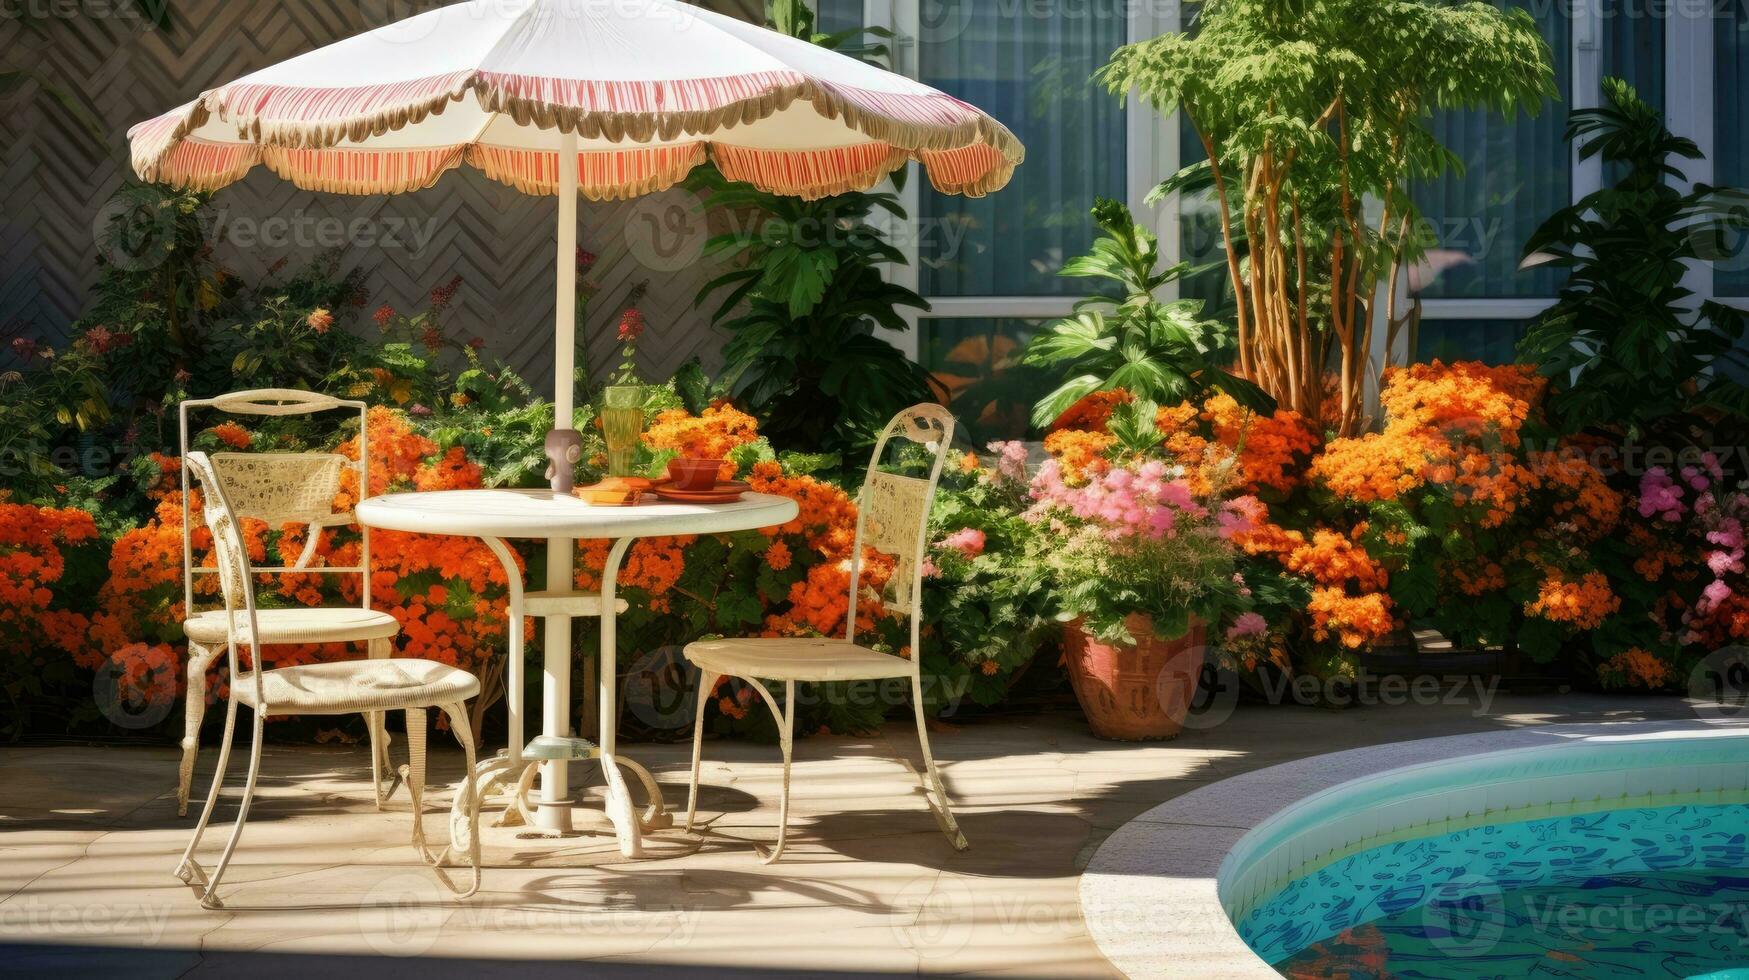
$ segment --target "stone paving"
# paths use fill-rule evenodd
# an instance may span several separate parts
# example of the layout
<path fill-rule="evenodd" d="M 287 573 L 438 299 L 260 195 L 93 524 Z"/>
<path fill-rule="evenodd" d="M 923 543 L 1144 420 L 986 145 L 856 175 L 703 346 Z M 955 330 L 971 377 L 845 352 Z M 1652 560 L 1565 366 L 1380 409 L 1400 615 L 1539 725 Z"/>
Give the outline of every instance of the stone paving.
<path fill-rule="evenodd" d="M 1332 710 L 1242 706 L 1227 723 L 1162 744 L 1097 742 L 1073 712 L 975 721 L 932 735 L 972 849 L 956 854 L 937 830 L 920 793 L 914 730 L 896 723 L 873 739 L 817 737 L 798 742 L 789 848 L 779 865 L 761 865 L 753 847 L 773 837 L 780 771 L 775 747 L 733 742 L 707 743 L 701 803 L 702 843 L 677 831 L 662 833 L 657 860 L 625 862 L 604 835 L 576 838 L 557 850 L 495 834 L 482 893 L 465 903 L 450 902 L 407 844 L 411 815 L 403 792 L 380 814 L 371 806 L 362 749 L 270 745 L 254 810 L 223 891 L 227 909 L 208 913 L 171 873 L 193 821 L 174 816 L 175 754 L 169 747 L 0 748 L 0 974 L 170 977 L 248 971 L 253 977 L 368 971 L 385 976 L 578 974 L 621 976 L 714 974 L 873 975 L 939 973 L 1052 977 L 1113 975 L 1087 934 L 1078 902 L 1078 876 L 1101 841 L 1133 817 L 1192 788 L 1276 763 L 1376 743 L 1529 725 L 1692 718 L 1676 699 L 1500 695 L 1482 712 L 1475 701 Z M 684 805 L 686 745 L 629 747 Z M 461 756 L 434 736 L 433 783 L 458 778 Z M 427 831 L 441 840 L 447 787 L 436 785 L 428 802 Z M 234 810 L 223 803 L 203 851 L 211 864 Z M 203 793 L 215 752 L 208 746 L 195 785 Z"/>

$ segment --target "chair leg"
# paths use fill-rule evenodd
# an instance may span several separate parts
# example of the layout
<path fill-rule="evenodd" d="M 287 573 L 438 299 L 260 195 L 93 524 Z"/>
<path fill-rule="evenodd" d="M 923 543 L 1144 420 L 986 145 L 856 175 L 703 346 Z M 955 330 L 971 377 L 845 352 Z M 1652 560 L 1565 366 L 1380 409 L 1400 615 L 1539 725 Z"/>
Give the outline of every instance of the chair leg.
<path fill-rule="evenodd" d="M 188 646 L 188 662 L 186 666 L 185 729 L 181 745 L 181 755 L 177 796 L 178 817 L 186 817 L 194 767 L 199 749 L 199 737 L 206 707 L 206 672 L 218 654 L 219 649 L 189 641 Z"/>
<path fill-rule="evenodd" d="M 236 700 L 229 700 L 220 751 L 208 796 L 191 838 L 174 873 L 185 882 L 192 882 L 197 866 L 193 856 L 215 809 L 230 756 L 238 707 Z"/>
<path fill-rule="evenodd" d="M 456 893 L 459 899 L 469 898 L 479 890 L 481 879 L 481 844 L 479 824 L 480 789 L 476 775 L 476 746 L 465 701 L 443 706 L 451 722 L 451 728 L 464 750 L 466 770 L 458 792 L 467 794 L 469 838 L 468 842 L 469 860 L 472 870 L 472 884 L 466 891 Z M 453 840 L 450 851 L 454 851 Z"/>
<path fill-rule="evenodd" d="M 961 831 L 953 814 L 948 796 L 932 753 L 927 732 L 923 697 L 919 677 L 913 676 L 912 682 L 914 707 L 919 740 L 924 760 L 929 792 L 934 794 L 935 799 L 931 800 L 931 807 L 944 834 L 955 849 L 962 851 L 969 847 L 969 843 Z"/>
<path fill-rule="evenodd" d="M 689 833 L 693 830 L 699 786 L 702 757 L 702 743 L 706 710 L 709 699 L 722 675 L 701 671 L 698 687 L 685 831 Z"/>
<path fill-rule="evenodd" d="M 203 894 L 201 903 L 204 908 L 219 909 L 224 907 L 216 894 L 218 886 L 240 840 L 257 784 L 262 750 L 264 723 L 268 706 L 263 705 L 253 709 L 253 731 L 250 764 L 243 795 L 235 826 Z"/>
<path fill-rule="evenodd" d="M 381 810 L 394 789 L 394 781 L 385 790 L 383 777 L 385 770 L 393 774 L 389 756 L 390 737 L 384 726 L 385 713 L 380 711 L 365 712 L 370 741 L 373 793 L 377 809 Z M 368 659 L 388 659 L 392 653 L 391 640 L 378 638 L 368 641 Z"/>
<path fill-rule="evenodd" d="M 793 732 L 795 713 L 795 681 L 785 681 L 785 698 L 784 709 L 779 720 L 781 725 L 780 742 L 783 758 L 783 766 L 778 835 L 774 848 L 764 860 L 766 864 L 774 863 L 780 858 L 785 848 L 787 835 L 787 821 L 789 812 Z"/>
<path fill-rule="evenodd" d="M 405 708 L 409 762 L 402 772 L 412 803 L 413 815 L 412 842 L 421 857 L 427 864 L 436 866 L 442 857 L 432 855 L 427 846 L 423 824 L 423 795 L 426 773 L 427 713 L 425 708 Z"/>

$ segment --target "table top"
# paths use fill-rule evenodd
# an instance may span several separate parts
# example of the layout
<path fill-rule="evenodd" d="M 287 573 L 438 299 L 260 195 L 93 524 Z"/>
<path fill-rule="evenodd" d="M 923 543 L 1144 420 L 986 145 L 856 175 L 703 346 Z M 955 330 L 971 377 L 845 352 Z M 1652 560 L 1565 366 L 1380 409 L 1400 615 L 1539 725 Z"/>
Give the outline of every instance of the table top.
<path fill-rule="evenodd" d="M 614 538 L 716 533 L 773 526 L 793 520 L 800 511 L 794 499 L 750 492 L 737 501 L 723 504 L 686 504 L 655 500 L 635 506 L 600 506 L 547 489 L 479 489 L 397 493 L 370 498 L 357 505 L 358 522 L 377 529 L 419 533 L 505 538 Z"/>

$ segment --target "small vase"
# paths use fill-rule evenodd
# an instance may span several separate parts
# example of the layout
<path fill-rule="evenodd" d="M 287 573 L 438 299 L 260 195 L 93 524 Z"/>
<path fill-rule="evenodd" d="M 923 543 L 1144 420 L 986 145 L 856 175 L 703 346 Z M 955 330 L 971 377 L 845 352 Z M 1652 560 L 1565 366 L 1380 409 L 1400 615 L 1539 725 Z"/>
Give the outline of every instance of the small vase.
<path fill-rule="evenodd" d="M 1176 640 L 1166 641 L 1155 637 L 1149 617 L 1131 614 L 1125 624 L 1137 643 L 1131 647 L 1105 643 L 1084 630 L 1081 620 L 1066 624 L 1063 635 L 1064 657 L 1072 687 L 1096 738 L 1126 741 L 1163 740 L 1175 737 L 1180 731 L 1197 689 L 1203 660 L 1204 625 L 1194 619 L 1189 633 Z"/>
<path fill-rule="evenodd" d="M 643 428 L 643 388 L 638 385 L 613 385 L 604 389 L 601 417 L 607 450 L 608 476 L 633 476 L 637 452 Z"/>

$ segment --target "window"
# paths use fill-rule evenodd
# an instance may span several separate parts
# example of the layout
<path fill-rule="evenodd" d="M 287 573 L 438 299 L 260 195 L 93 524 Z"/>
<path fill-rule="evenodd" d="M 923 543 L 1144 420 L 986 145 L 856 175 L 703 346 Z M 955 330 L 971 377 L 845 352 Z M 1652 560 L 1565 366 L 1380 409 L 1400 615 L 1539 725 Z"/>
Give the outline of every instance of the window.
<path fill-rule="evenodd" d="M 1602 58 L 1601 75 L 1624 78 L 1648 104 L 1660 108 L 1664 106 L 1666 33 L 1664 19 L 1665 5 L 1658 0 L 1603 0 L 1601 12 Z"/>
<path fill-rule="evenodd" d="M 1567 106 L 1550 101 L 1534 117 L 1521 113 L 1511 119 L 1486 110 L 1441 113 L 1431 124 L 1433 135 L 1463 162 L 1462 172 L 1448 172 L 1442 179 L 1414 188 L 1412 193 L 1426 223 L 1424 230 L 1432 243 L 1422 267 L 1411 275 L 1410 289 L 1424 298 L 1496 298 L 1553 296 L 1562 278 L 1558 270 L 1519 271 L 1518 266 L 1523 243 L 1550 213 L 1572 201 L 1572 175 L 1563 134 Z M 1532 11 L 1552 52 L 1556 83 L 1562 93 L 1571 93 L 1569 24 L 1558 5 L 1539 5 Z"/>
<path fill-rule="evenodd" d="M 922 340 L 918 361 L 944 386 L 964 435 L 979 448 L 992 440 L 1018 437 L 1028 430 L 1031 407 L 1055 386 L 1054 373 L 1017 363 L 1029 339 L 1046 321 L 1003 318 L 925 318 L 919 324 Z"/>
<path fill-rule="evenodd" d="M 1713 160 L 1715 185 L 1742 189 L 1749 188 L 1749 4 L 1734 3 L 1718 9 L 1730 11 L 1713 17 L 1714 65 Z M 1749 241 L 1739 238 L 1730 254 L 1716 262 L 1713 287 L 1720 296 L 1740 297 L 1749 296 Z M 1749 210 L 1749 198 L 1736 198 L 1734 205 Z"/>
<path fill-rule="evenodd" d="M 1441 360 L 1447 363 L 1458 360 L 1475 360 L 1494 365 L 1512 363 L 1516 358 L 1516 346 L 1528 327 L 1524 321 L 1496 319 L 1424 319 L 1420 324 L 1413 342 L 1417 361 Z"/>
<path fill-rule="evenodd" d="M 1049 16 L 1012 16 L 1003 4 L 948 5 L 941 24 L 923 23 L 918 55 L 920 80 L 985 110 L 1013 130 L 1027 148 L 1027 158 L 1007 188 L 982 200 L 940 195 L 928 187 L 921 188 L 919 253 L 921 291 L 927 296 L 1037 296 L 1078 294 L 1085 286 L 1055 275 L 1064 260 L 1082 252 L 1092 241 L 1091 205 L 1095 196 L 1125 197 L 1126 126 L 1122 107 L 1089 84 L 1090 77 L 1127 38 L 1123 5 L 1113 0 L 1082 5 L 1052 5 Z"/>
<path fill-rule="evenodd" d="M 935 312 L 917 321 L 919 361 L 944 374 L 956 412 L 978 440 L 1024 436 L 1031 402 L 1044 393 L 1037 374 L 1014 363 L 1020 347 L 1044 319 L 1068 313 L 1073 299 L 1089 290 L 1085 282 L 1056 275 L 1065 260 L 1088 249 L 1096 232 L 1089 213 L 1096 196 L 1128 200 L 1129 122 L 1122 105 L 1090 84 L 1089 78 L 1129 36 L 1129 6 L 1121 0 L 1092 0 L 1088 3 L 1029 7 L 1027 16 L 1014 16 L 1011 5 L 977 3 L 924 5 L 916 33 L 916 76 L 924 82 L 980 107 L 1008 126 L 1027 147 L 1027 159 L 1006 189 L 979 200 L 939 194 L 918 179 L 914 249 L 918 291 L 931 300 Z"/>

